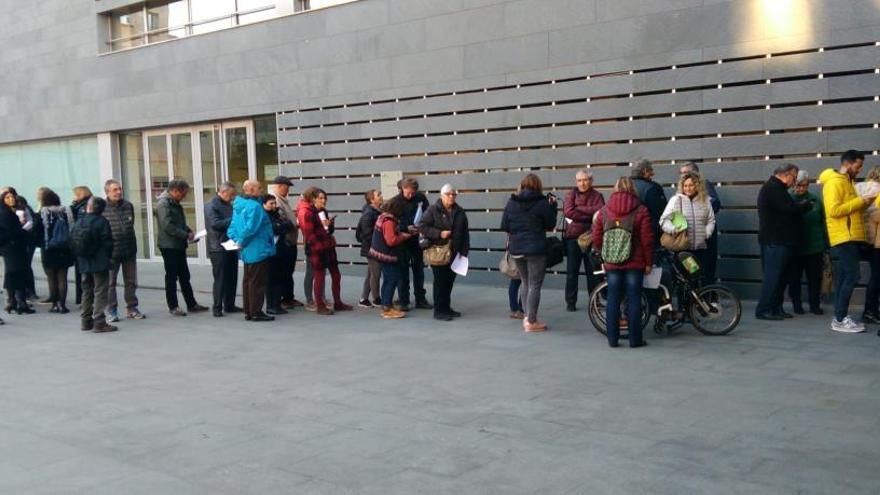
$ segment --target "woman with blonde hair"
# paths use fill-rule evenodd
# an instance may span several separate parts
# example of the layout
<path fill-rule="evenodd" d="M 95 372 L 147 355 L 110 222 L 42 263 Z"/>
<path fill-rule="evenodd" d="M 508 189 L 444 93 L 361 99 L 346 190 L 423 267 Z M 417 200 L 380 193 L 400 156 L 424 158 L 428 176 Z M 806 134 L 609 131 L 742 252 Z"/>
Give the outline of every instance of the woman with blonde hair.
<path fill-rule="evenodd" d="M 686 250 L 692 252 L 701 266 L 707 266 L 709 253 L 707 246 L 707 240 L 714 233 L 716 224 L 714 214 L 709 197 L 706 191 L 704 182 L 698 174 L 690 172 L 682 175 L 678 184 L 677 192 L 668 202 L 660 219 L 661 232 L 668 234 L 678 234 L 686 229 L 689 241 Z M 677 213 L 681 214 L 686 221 L 686 225 L 677 225 L 673 223 L 673 216 Z"/>
<path fill-rule="evenodd" d="M 880 322 L 880 209 L 876 200 L 864 212 L 864 221 L 868 246 L 868 259 L 870 266 L 870 278 L 866 288 L 864 310 L 861 322 L 875 324 Z M 880 194 L 880 166 L 874 166 L 868 173 L 864 182 L 859 183 L 855 185 L 857 194 L 861 196 L 870 196 Z"/>

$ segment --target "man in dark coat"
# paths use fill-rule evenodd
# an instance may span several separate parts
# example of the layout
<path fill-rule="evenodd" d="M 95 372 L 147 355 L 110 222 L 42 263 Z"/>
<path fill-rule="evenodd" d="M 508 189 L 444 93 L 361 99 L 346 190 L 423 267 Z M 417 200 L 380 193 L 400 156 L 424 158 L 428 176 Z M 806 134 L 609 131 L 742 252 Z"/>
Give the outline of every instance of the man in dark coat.
<path fill-rule="evenodd" d="M 432 309 L 433 305 L 428 302 L 424 285 L 424 263 L 422 251 L 418 244 L 418 236 L 414 236 L 402 246 L 400 253 L 400 261 L 404 267 L 401 281 L 398 288 L 400 308 L 405 311 L 410 310 L 410 270 L 412 271 L 413 291 L 415 299 L 415 307 L 419 309 Z M 430 205 L 425 195 L 419 191 L 419 184 L 416 179 L 408 177 L 401 180 L 399 184 L 399 197 L 404 201 L 404 211 L 399 220 L 399 231 L 412 233 L 417 232 L 417 221 Z"/>
<path fill-rule="evenodd" d="M 661 185 L 653 181 L 654 171 L 652 163 L 648 160 L 643 159 L 635 166 L 631 177 L 635 187 L 638 196 L 641 202 L 647 209 L 650 216 L 652 229 L 654 234 L 655 244 L 655 250 L 659 245 L 659 241 L 661 234 L 659 220 L 667 204 L 667 199 Z"/>
<path fill-rule="evenodd" d="M 782 307 L 784 297 L 785 277 L 793 247 L 797 244 L 799 237 L 800 217 L 812 208 L 812 203 L 808 201 L 797 202 L 789 195 L 788 190 L 795 183 L 799 167 L 792 164 L 786 164 L 777 168 L 759 191 L 757 202 L 759 221 L 759 243 L 761 247 L 762 279 L 761 295 L 755 310 L 755 318 L 763 320 L 781 320 L 792 315 L 785 313 Z"/>
<path fill-rule="evenodd" d="M 156 210 L 158 234 L 157 241 L 163 260 L 165 272 L 165 286 L 166 300 L 170 313 L 175 316 L 186 316 L 188 312 L 181 309 L 178 302 L 176 286 L 178 282 L 189 312 L 200 312 L 208 310 L 196 302 L 191 284 L 186 252 L 187 246 L 194 238 L 194 232 L 187 226 L 185 214 L 180 203 L 189 193 L 190 186 L 185 180 L 175 179 L 169 182 L 167 190 L 160 195 L 157 204 Z"/>
<path fill-rule="evenodd" d="M 117 327 L 107 324 L 105 313 L 107 302 L 111 260 L 114 244 L 110 223 L 102 215 L 106 207 L 106 200 L 93 196 L 87 204 L 86 215 L 79 219 L 72 230 L 71 237 L 74 250 L 80 269 L 83 290 L 81 312 L 81 330 L 100 333 L 117 331 Z"/>
<path fill-rule="evenodd" d="M 234 313 L 241 312 L 241 308 L 235 306 L 235 301 L 238 277 L 238 250 L 226 250 L 221 244 L 228 240 L 227 230 L 231 222 L 233 212 L 232 204 L 237 192 L 235 186 L 229 182 L 224 182 L 219 188 L 217 195 L 204 206 L 207 231 L 207 251 L 212 266 L 213 284 L 213 299 L 212 312 L 214 317 L 222 317 L 225 313 Z"/>
<path fill-rule="evenodd" d="M 581 235 L 590 233 L 594 216 L 605 204 L 602 194 L 592 187 L 593 181 L 592 173 L 585 169 L 577 172 L 576 177 L 576 186 L 567 193 L 563 202 L 564 224 L 564 231 L 563 235 L 566 253 L 566 276 L 565 295 L 566 307 L 568 311 L 576 311 L 579 275 L 582 265 L 586 275 L 588 295 L 598 283 L 589 255 L 581 249 L 578 243 L 578 239 Z"/>
<path fill-rule="evenodd" d="M 111 261 L 107 309 L 107 317 L 110 322 L 119 322 L 116 288 L 118 277 L 121 270 L 124 287 L 124 298 L 126 305 L 126 316 L 130 319 L 143 319 L 144 315 L 138 310 L 138 300 L 136 295 L 137 283 L 137 241 L 134 224 L 135 214 L 132 203 L 123 198 L 123 193 L 121 183 L 113 179 L 105 181 L 104 188 L 107 205 L 103 215 L 108 221 L 110 225 L 114 244 Z"/>

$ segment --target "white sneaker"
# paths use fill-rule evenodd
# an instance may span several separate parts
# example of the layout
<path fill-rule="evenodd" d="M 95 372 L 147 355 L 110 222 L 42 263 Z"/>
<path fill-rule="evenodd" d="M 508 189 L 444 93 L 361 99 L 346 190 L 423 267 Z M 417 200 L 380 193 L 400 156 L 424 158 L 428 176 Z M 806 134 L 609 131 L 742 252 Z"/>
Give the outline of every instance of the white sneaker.
<path fill-rule="evenodd" d="M 855 322 L 851 317 L 847 316 L 841 321 L 840 321 L 833 317 L 831 324 L 831 330 L 844 333 L 858 333 L 865 332 L 865 328 L 863 324 Z"/>

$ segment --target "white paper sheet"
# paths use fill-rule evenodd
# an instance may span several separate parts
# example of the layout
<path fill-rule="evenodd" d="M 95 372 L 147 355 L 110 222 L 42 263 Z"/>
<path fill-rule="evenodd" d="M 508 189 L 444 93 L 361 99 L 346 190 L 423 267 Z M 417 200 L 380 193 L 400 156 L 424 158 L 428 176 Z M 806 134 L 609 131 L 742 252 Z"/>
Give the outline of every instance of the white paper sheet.
<path fill-rule="evenodd" d="M 191 242 L 192 243 L 198 242 L 202 238 L 206 237 L 207 233 L 207 231 L 203 229 L 195 234 Z"/>
<path fill-rule="evenodd" d="M 453 272 L 457 274 L 462 276 L 466 276 L 468 271 L 469 263 L 468 258 L 457 254 L 453 260 L 450 267 Z"/>
<path fill-rule="evenodd" d="M 654 266 L 650 274 L 645 275 L 643 279 L 643 288 L 652 289 L 657 289 L 661 283 L 661 279 L 663 271 L 661 267 Z"/>
<path fill-rule="evenodd" d="M 422 206 L 420 203 L 419 205 L 416 212 L 414 217 L 413 224 L 414 226 L 418 227 L 419 224 L 423 214 Z"/>
<path fill-rule="evenodd" d="M 240 248 L 234 240 L 230 239 L 220 244 L 224 249 L 228 251 L 232 251 L 239 250 Z"/>

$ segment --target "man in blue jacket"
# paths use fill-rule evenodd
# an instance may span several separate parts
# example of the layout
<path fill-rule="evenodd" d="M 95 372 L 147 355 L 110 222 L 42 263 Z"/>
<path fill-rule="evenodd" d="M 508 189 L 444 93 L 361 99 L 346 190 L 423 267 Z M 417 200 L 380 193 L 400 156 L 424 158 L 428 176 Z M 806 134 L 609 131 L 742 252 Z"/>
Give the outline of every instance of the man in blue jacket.
<path fill-rule="evenodd" d="M 275 318 L 263 312 L 269 272 L 269 260 L 275 253 L 274 235 L 271 222 L 265 210 L 261 199 L 262 187 L 258 181 L 248 180 L 243 183 L 243 195 L 234 199 L 232 219 L 226 235 L 239 246 L 241 259 L 244 264 L 243 299 L 243 308 L 246 320 L 257 322 L 271 321 Z"/>

